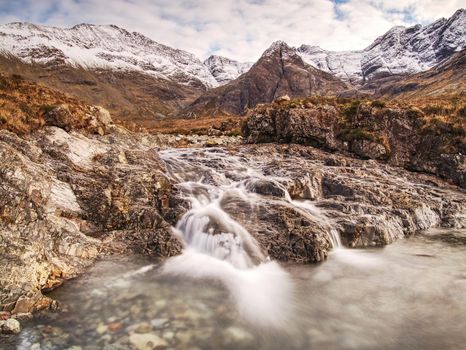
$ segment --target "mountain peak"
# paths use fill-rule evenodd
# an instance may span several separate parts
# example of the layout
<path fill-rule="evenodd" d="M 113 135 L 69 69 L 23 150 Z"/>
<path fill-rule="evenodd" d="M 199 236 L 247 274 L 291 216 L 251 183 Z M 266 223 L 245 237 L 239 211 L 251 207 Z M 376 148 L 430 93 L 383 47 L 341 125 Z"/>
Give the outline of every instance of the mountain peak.
<path fill-rule="evenodd" d="M 304 61 L 320 69 L 331 73 L 344 80 L 361 83 L 366 79 L 370 79 L 380 76 L 399 74 L 409 74 L 427 70 L 446 59 L 456 52 L 466 48 L 466 13 L 465 9 L 460 9 L 448 19 L 443 18 L 425 26 L 418 24 L 410 27 L 398 26 L 392 28 L 384 34 L 380 36 L 370 45 L 362 51 L 353 51 L 341 52 L 327 51 L 315 46 L 305 45 L 300 46 L 297 51 Z"/>
<path fill-rule="evenodd" d="M 269 51 L 271 52 L 285 49 L 289 49 L 291 48 L 285 41 L 281 40 L 277 40 L 272 43 L 266 51 L 266 52 Z"/>
<path fill-rule="evenodd" d="M 239 62 L 223 56 L 217 55 L 212 55 L 204 61 L 204 65 L 206 65 L 212 75 L 221 86 L 235 79 L 242 74 L 249 70 L 253 63 L 247 62 Z"/>
<path fill-rule="evenodd" d="M 466 9 L 464 8 L 460 8 L 462 9 L 459 9 L 455 12 L 451 18 L 455 18 L 466 17 Z"/>
<path fill-rule="evenodd" d="M 261 57 L 273 56 L 274 55 L 278 54 L 282 55 L 288 53 L 296 54 L 295 53 L 295 49 L 290 46 L 285 42 L 281 40 L 280 40 L 273 42 L 270 47 L 266 50 L 264 52 Z"/>
<path fill-rule="evenodd" d="M 98 25 L 82 23 L 70 28 L 60 28 L 48 26 L 39 26 L 27 23 L 15 23 L 17 24 L 0 25 L 0 46 L 3 52 L 14 56 L 27 63 L 37 63 L 42 65 L 61 64 L 90 69 L 105 69 L 117 71 L 135 71 L 158 78 L 170 80 L 180 84 L 206 88 L 215 87 L 218 83 L 203 63 L 190 53 L 160 44 L 138 33 L 131 33 L 126 30 L 115 25 Z"/>

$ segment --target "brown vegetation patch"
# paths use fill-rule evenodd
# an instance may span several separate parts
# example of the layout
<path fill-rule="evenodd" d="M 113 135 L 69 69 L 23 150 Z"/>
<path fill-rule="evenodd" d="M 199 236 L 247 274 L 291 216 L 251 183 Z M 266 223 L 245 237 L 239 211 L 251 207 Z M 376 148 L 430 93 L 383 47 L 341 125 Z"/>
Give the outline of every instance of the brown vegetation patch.
<path fill-rule="evenodd" d="M 45 115 L 54 109 L 59 105 L 66 105 L 73 116 L 72 122 L 74 127 L 81 128 L 86 125 L 86 121 L 90 112 L 90 107 L 85 104 L 58 91 L 53 90 L 46 87 L 24 79 L 19 75 L 15 74 L 8 76 L 0 74 L 0 129 L 5 129 L 20 134 L 25 134 L 42 127 L 46 124 L 46 120 Z"/>

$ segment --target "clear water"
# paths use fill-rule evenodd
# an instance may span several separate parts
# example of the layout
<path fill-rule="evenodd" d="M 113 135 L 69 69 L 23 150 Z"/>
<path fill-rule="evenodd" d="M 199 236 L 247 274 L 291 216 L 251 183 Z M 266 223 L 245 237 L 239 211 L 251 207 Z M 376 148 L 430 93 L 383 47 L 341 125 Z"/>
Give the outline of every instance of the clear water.
<path fill-rule="evenodd" d="M 168 174 L 177 185 L 181 196 L 191 204 L 190 210 L 180 219 L 173 232 L 185 243 L 183 253 L 162 263 L 155 262 L 139 257 L 116 257 L 98 262 L 85 276 L 69 282 L 50 295 L 65 306 L 66 311 L 37 318 L 27 324 L 20 336 L 1 339 L 5 348 L 21 349 L 70 349 L 74 350 L 119 349 L 432 349 L 466 349 L 466 231 L 435 231 L 400 241 L 383 249 L 351 250 L 342 248 L 339 234 L 333 227 L 331 220 L 311 202 L 292 200 L 280 178 L 265 175 L 260 162 L 245 162 L 240 157 L 228 155 L 221 149 L 206 150 L 168 150 L 160 153 L 168 167 Z M 246 201 L 251 209 L 258 201 L 271 200 L 255 193 L 254 187 L 262 181 L 269 181 L 282 196 L 275 196 L 274 200 L 294 208 L 326 228 L 334 249 L 325 263 L 310 266 L 284 265 L 269 259 L 251 234 L 224 210 L 225 203 L 239 206 Z"/>
<path fill-rule="evenodd" d="M 134 349 L 138 335 L 156 335 L 161 349 L 423 349 L 466 349 L 466 230 L 436 230 L 391 244 L 385 248 L 362 250 L 335 250 L 323 264 L 307 266 L 283 265 L 284 275 L 274 275 L 276 284 L 282 279 L 291 287 L 282 293 L 273 291 L 278 285 L 261 289 L 260 281 L 250 286 L 243 280 L 247 288 L 232 288 L 227 281 L 212 275 L 200 275 L 195 278 L 167 273 L 165 266 L 136 257 L 114 258 L 98 262 L 86 275 L 68 282 L 50 295 L 68 307 L 66 312 L 46 315 L 27 324 L 19 337 L 2 339 L 2 348 L 15 349 L 66 349 L 77 345 L 84 349 Z M 247 302 L 248 297 L 256 301 L 261 299 L 262 292 L 272 312 L 266 312 L 264 303 Z M 249 311 L 238 308 L 238 300 L 246 301 Z"/>

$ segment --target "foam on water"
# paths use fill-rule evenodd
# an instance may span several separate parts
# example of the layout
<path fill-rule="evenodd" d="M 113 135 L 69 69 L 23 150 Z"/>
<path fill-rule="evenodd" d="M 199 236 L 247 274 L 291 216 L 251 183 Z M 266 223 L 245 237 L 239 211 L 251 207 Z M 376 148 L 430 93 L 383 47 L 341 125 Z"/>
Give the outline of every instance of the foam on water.
<path fill-rule="evenodd" d="M 246 229 L 223 210 L 221 205 L 236 198 L 253 202 L 257 194 L 252 192 L 244 179 L 254 179 L 260 176 L 254 169 L 238 167 L 230 170 L 230 176 L 238 179 L 233 180 L 222 173 L 202 164 L 181 159 L 176 151 L 162 152 L 162 158 L 166 161 L 170 176 L 177 181 L 183 197 L 191 203 L 191 208 L 180 220 L 176 226 L 175 232 L 184 241 L 185 249 L 181 255 L 168 260 L 162 269 L 164 274 L 201 279 L 213 279 L 221 282 L 228 289 L 238 311 L 243 319 L 257 326 L 282 328 L 289 320 L 292 302 L 293 286 L 290 276 L 281 266 L 264 255 L 256 241 Z M 217 162 L 225 160 L 214 151 L 205 152 L 201 155 Z M 229 162 L 235 162 L 234 157 L 229 157 Z M 185 155 L 191 155 L 189 150 L 185 150 Z"/>
<path fill-rule="evenodd" d="M 164 274 L 203 279 L 214 279 L 222 282 L 224 286 L 228 289 L 238 311 L 242 318 L 258 327 L 273 327 L 279 329 L 283 328 L 290 322 L 292 307 L 293 285 L 289 274 L 274 261 L 268 261 L 246 269 L 237 268 L 229 262 L 200 252 L 194 249 L 188 248 L 181 255 L 170 259 L 164 266 L 162 270 Z"/>
<path fill-rule="evenodd" d="M 289 320 L 293 296 L 293 284 L 287 272 L 276 262 L 272 261 L 264 254 L 256 241 L 248 231 L 224 210 L 224 205 L 236 201 L 247 203 L 252 209 L 260 191 L 271 191 L 275 195 L 273 201 L 280 201 L 298 211 L 304 216 L 326 228 L 334 251 L 333 255 L 343 262 L 355 266 L 367 266 L 377 264 L 369 257 L 363 257 L 356 252 L 351 252 L 343 248 L 339 234 L 331 220 L 324 215 L 310 200 L 292 200 L 282 178 L 267 176 L 261 172 L 260 164 L 244 164 L 240 159 L 219 149 L 209 150 L 170 150 L 161 152 L 162 159 L 166 162 L 169 176 L 177 183 L 181 196 L 191 204 L 191 208 L 179 221 L 175 229 L 176 234 L 182 239 L 185 248 L 181 255 L 170 259 L 163 268 L 163 273 L 191 278 L 205 278 L 218 280 L 228 289 L 239 313 L 246 320 L 260 326 L 282 328 Z"/>

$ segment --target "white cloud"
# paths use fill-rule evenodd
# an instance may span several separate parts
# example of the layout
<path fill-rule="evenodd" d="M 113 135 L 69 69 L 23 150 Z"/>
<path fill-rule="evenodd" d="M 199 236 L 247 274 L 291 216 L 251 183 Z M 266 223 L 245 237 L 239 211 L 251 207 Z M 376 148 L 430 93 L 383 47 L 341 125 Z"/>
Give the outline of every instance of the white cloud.
<path fill-rule="evenodd" d="M 466 7 L 466 0 L 348 0 L 344 1 L 318 0 L 211 0 L 116 0 L 109 1 L 91 0 L 21 0 L 12 2 L 8 0 L 0 0 L 0 22 L 5 23 L 14 20 L 21 20 L 59 26 L 71 26 L 82 22 L 98 24 L 115 24 L 132 31 L 138 31 L 159 42 L 192 52 L 202 59 L 213 53 L 220 54 L 244 61 L 254 61 L 274 40 L 284 40 L 292 45 L 308 44 L 320 46 L 327 49 L 338 50 L 361 49 L 367 46 L 377 37 L 395 25 L 411 25 L 418 22 L 425 23 L 430 22 L 438 18 L 451 16 L 457 8 Z"/>

